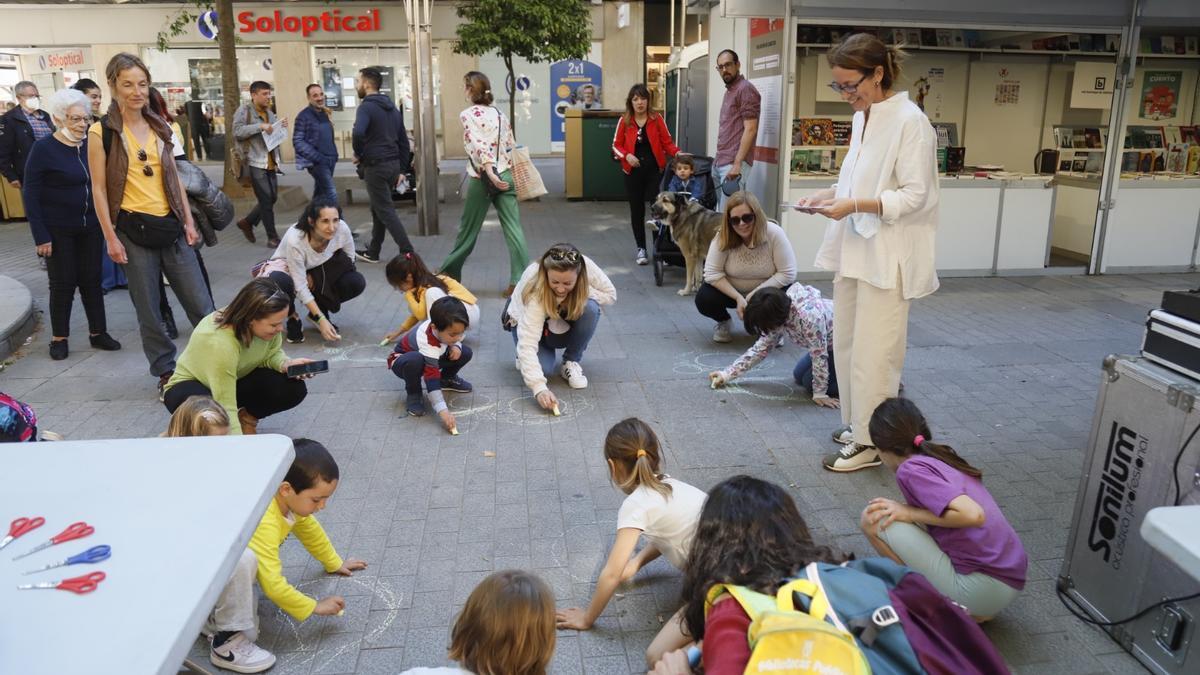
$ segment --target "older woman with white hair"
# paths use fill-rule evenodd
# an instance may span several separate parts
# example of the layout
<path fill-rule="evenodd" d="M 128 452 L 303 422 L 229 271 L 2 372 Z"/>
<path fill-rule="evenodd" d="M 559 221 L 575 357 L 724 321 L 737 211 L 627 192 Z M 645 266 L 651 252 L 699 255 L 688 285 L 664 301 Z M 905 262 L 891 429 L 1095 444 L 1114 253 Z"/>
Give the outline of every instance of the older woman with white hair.
<path fill-rule="evenodd" d="M 49 349 L 52 360 L 67 359 L 71 311 L 77 287 L 88 319 L 90 344 L 99 350 L 118 350 L 122 346 L 106 332 L 106 319 L 101 283 L 101 259 L 104 253 L 104 239 L 94 207 L 87 157 L 87 127 L 91 120 L 91 103 L 83 92 L 64 88 L 51 96 L 46 107 L 58 129 L 54 133 L 35 142 L 31 149 L 22 186 L 23 199 L 38 255 L 46 259 L 49 280 L 52 339 Z"/>

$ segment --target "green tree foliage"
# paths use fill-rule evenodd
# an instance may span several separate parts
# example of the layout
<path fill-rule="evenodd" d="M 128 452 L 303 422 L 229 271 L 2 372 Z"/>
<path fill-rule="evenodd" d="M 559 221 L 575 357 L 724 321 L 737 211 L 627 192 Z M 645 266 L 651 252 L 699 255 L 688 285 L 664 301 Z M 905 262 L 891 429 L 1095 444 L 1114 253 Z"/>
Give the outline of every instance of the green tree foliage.
<path fill-rule="evenodd" d="M 457 7 L 457 16 L 463 20 L 457 28 L 458 41 L 455 52 L 479 57 L 494 52 L 501 56 L 508 73 L 505 89 L 509 98 L 509 118 L 515 127 L 515 88 L 516 76 L 513 69 L 513 57 L 520 57 L 531 62 L 542 62 L 584 58 L 589 52 L 592 28 L 589 8 L 580 0 L 470 0 Z"/>

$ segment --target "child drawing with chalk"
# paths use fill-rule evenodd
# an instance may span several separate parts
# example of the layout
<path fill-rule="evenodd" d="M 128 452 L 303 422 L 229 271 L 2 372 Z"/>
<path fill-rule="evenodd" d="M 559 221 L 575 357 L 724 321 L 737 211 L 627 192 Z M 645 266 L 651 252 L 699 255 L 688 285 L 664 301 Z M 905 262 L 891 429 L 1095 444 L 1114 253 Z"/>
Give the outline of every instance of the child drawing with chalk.
<path fill-rule="evenodd" d="M 203 631 L 211 637 L 210 661 L 219 668 L 244 673 L 257 673 L 272 668 L 277 657 L 255 644 L 258 621 L 253 583 L 256 579 L 265 596 L 296 621 L 304 621 L 314 614 L 327 616 L 342 615 L 347 602 L 340 596 L 329 596 L 318 601 L 295 588 L 283 574 L 279 547 L 293 533 L 328 573 L 348 576 L 368 566 L 362 560 L 340 558 L 314 514 L 324 508 L 338 486 L 339 470 L 334 458 L 322 444 L 308 439 L 294 439 L 295 458 L 264 513 L 230 579 L 222 591 Z M 190 403 L 195 402 L 195 410 L 207 405 L 193 397 L 176 411 L 175 416 Z M 214 414 L 223 409 L 213 403 Z"/>
<path fill-rule="evenodd" d="M 605 438 L 604 451 L 612 482 L 627 495 L 618 512 L 616 538 L 596 585 L 590 604 L 586 609 L 573 607 L 557 612 L 557 626 L 561 629 L 589 630 L 602 613 L 619 584 L 630 579 L 644 566 L 661 555 L 677 568 L 683 570 L 707 494 L 693 486 L 662 473 L 662 452 L 656 435 L 646 423 L 636 418 L 627 418 L 613 426 Z M 663 627 L 647 649 L 647 662 L 651 668 L 665 653 L 683 647 L 692 641 L 683 627 L 681 614 L 677 612 Z M 633 556 L 638 540 L 644 536 L 647 544 Z"/>
<path fill-rule="evenodd" d="M 422 388 L 423 381 L 431 404 L 448 432 L 457 436 L 456 420 L 449 410 L 444 398 L 443 390 L 470 393 L 474 387 L 458 374 L 471 359 L 473 353 L 462 341 L 470 322 L 465 304 L 454 296 L 444 296 L 433 303 L 429 310 L 429 318 L 419 323 L 402 336 L 387 360 L 388 368 L 398 377 L 404 380 L 407 394 L 406 409 L 410 416 L 423 416 L 426 412 Z"/>
<path fill-rule="evenodd" d="M 457 298 L 463 302 L 471 325 L 478 325 L 480 313 L 476 297 L 460 283 L 447 275 L 436 275 L 429 271 L 419 254 L 410 251 L 396 256 L 386 266 L 385 274 L 389 284 L 403 294 L 411 314 L 396 330 L 386 335 L 381 344 L 393 343 L 418 323 L 428 318 L 428 308 L 439 299 L 449 295 Z"/>
<path fill-rule="evenodd" d="M 761 288 L 751 296 L 744 310 L 744 322 L 747 332 L 758 337 L 755 343 L 729 367 L 708 374 L 713 388 L 721 387 L 731 382 L 758 364 L 787 337 L 808 351 L 798 362 L 793 371 L 794 381 L 809 393 L 818 406 L 836 408 L 840 407 L 833 352 L 833 302 L 822 297 L 818 289 L 795 282 L 785 290 L 769 287 Z"/>
<path fill-rule="evenodd" d="M 229 435 L 230 420 L 226 409 L 209 396 L 194 395 L 188 398 L 172 414 L 167 430 L 163 435 L 167 437 L 221 436 Z"/>

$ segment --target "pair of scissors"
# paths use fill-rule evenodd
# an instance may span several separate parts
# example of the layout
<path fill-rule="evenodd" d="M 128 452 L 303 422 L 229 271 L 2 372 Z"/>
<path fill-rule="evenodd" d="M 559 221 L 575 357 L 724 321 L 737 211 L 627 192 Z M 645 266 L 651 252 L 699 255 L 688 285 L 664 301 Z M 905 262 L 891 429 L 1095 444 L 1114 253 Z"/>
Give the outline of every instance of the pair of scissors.
<path fill-rule="evenodd" d="M 85 522 L 80 521 L 72 524 L 51 539 L 23 554 L 17 556 L 12 560 L 17 560 L 57 544 L 91 535 L 96 530 Z"/>
<path fill-rule="evenodd" d="M 71 591 L 77 594 L 87 594 L 96 590 L 100 582 L 106 578 L 105 572 L 94 572 L 86 575 L 57 581 L 21 585 L 17 586 L 17 590 L 44 589 L 55 589 Z"/>
<path fill-rule="evenodd" d="M 21 517 L 12 521 L 8 535 L 0 541 L 0 550 L 17 538 L 41 526 L 45 523 L 45 518 L 40 517 L 29 518 Z"/>
<path fill-rule="evenodd" d="M 76 555 L 61 561 L 55 562 L 38 569 L 25 572 L 24 575 L 28 575 L 33 574 L 63 566 L 85 563 L 92 564 L 106 560 L 111 557 L 111 547 L 107 545 L 103 545 L 93 547 Z"/>

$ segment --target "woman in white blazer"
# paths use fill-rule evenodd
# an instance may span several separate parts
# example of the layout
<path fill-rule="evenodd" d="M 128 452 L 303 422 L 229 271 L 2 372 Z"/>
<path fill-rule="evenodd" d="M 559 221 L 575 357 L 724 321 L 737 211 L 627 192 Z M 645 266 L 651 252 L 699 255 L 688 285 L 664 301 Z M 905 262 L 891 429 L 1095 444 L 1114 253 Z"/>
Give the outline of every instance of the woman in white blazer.
<path fill-rule="evenodd" d="M 823 465 L 831 471 L 848 472 L 879 465 L 881 460 L 869 434 L 868 422 L 877 404 L 897 395 L 905 355 L 909 302 L 932 293 L 939 287 L 935 267 L 935 236 L 939 212 L 939 191 L 935 134 L 927 117 L 902 91 L 893 91 L 904 53 L 867 34 L 853 34 L 826 54 L 835 80 L 830 84 L 854 110 L 851 143 L 835 186 L 799 201 L 794 208 L 830 218 L 815 266 L 835 272 L 833 335 L 844 426 L 833 434 L 846 447 L 824 458 Z"/>
<path fill-rule="evenodd" d="M 554 245 L 524 271 L 516 285 L 504 314 L 504 326 L 513 332 L 517 355 L 516 366 L 540 407 L 549 411 L 557 408 L 558 400 L 548 387 L 546 375 L 554 370 L 557 349 L 563 350 L 560 375 L 572 389 L 586 388 L 588 382 L 580 364 L 598 323 L 601 305 L 612 305 L 616 300 L 616 291 L 611 281 L 599 266 L 568 242 Z"/>

